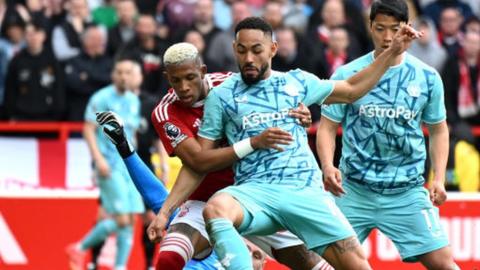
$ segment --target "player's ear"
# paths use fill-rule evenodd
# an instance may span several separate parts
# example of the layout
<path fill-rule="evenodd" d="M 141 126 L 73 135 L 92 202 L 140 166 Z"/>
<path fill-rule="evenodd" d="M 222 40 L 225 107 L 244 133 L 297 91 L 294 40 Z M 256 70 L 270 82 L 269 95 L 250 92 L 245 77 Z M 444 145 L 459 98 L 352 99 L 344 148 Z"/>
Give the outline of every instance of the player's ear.
<path fill-rule="evenodd" d="M 170 86 L 170 80 L 169 79 L 168 72 L 166 71 L 164 71 L 162 72 L 164 77 L 167 81 L 169 84 Z"/>
<path fill-rule="evenodd" d="M 276 54 L 278 49 L 278 43 L 276 41 L 272 41 L 270 48 L 271 46 L 271 55 L 272 59 Z"/>
<path fill-rule="evenodd" d="M 202 80 L 207 72 L 207 66 L 204 64 L 202 64 L 201 69 L 201 74 Z"/>

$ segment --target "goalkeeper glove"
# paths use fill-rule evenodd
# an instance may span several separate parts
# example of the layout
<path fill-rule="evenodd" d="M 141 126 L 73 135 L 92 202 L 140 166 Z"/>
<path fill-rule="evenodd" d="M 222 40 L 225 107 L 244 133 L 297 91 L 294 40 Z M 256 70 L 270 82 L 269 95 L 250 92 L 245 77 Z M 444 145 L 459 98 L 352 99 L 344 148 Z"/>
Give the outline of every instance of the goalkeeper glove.
<path fill-rule="evenodd" d="M 96 120 L 99 125 L 103 127 L 103 131 L 107 138 L 116 146 L 117 150 L 121 156 L 124 159 L 131 155 L 134 151 L 134 148 L 130 144 L 127 139 L 124 132 L 124 125 L 122 119 L 118 115 L 111 111 L 107 111 L 103 112 L 96 112 Z"/>

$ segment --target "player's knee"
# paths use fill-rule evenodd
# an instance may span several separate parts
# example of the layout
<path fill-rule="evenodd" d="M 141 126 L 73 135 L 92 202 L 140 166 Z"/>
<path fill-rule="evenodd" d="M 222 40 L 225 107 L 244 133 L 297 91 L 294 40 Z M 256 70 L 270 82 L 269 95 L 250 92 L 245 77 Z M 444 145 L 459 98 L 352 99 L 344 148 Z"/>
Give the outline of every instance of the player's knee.
<path fill-rule="evenodd" d="M 126 227 L 131 225 L 130 219 L 128 215 L 124 214 L 120 214 L 115 217 L 115 221 L 116 221 L 118 227 L 123 228 L 121 227 Z"/>
<path fill-rule="evenodd" d="M 203 216 L 206 221 L 216 218 L 224 218 L 231 219 L 232 213 L 232 200 L 234 200 L 232 197 L 226 194 L 220 194 L 211 198 L 207 203 L 203 211 Z"/>

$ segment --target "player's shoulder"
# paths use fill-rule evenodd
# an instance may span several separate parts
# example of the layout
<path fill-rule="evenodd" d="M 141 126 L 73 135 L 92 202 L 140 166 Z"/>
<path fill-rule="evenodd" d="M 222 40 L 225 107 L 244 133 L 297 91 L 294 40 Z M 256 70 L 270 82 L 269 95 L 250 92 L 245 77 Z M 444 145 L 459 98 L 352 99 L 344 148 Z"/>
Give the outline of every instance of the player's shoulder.
<path fill-rule="evenodd" d="M 208 82 L 211 89 L 208 95 L 215 95 L 222 96 L 232 92 L 231 90 L 235 90 L 238 86 L 242 84 L 241 75 L 238 73 L 229 72 L 225 73 L 209 73 L 207 78 L 207 82 Z M 212 80 L 213 77 L 217 80 Z"/>
<path fill-rule="evenodd" d="M 409 65 L 421 70 L 424 71 L 432 73 L 437 74 L 439 75 L 438 71 L 433 67 L 424 62 L 415 56 L 409 53 L 406 53 L 405 56 L 405 62 Z"/>
<path fill-rule="evenodd" d="M 171 119 L 172 115 L 174 115 L 176 110 L 180 110 L 178 109 L 182 107 L 177 105 L 178 98 L 174 91 L 169 90 L 167 94 L 163 96 L 159 103 L 157 105 L 152 112 L 151 117 L 153 123 L 160 123 L 168 121 Z"/>
<path fill-rule="evenodd" d="M 366 54 L 357 58 L 346 64 L 339 67 L 335 72 L 335 74 L 349 74 L 349 75 L 357 72 L 361 70 L 373 62 L 374 60 L 373 52 L 370 52 Z"/>
<path fill-rule="evenodd" d="M 97 102 L 110 99 L 115 93 L 115 87 L 112 85 L 108 85 L 98 90 L 91 96 L 91 100 Z"/>
<path fill-rule="evenodd" d="M 207 73 L 205 76 L 205 78 L 211 89 L 212 88 L 218 86 L 221 84 L 234 73 L 230 72 L 215 72 L 213 73 Z"/>

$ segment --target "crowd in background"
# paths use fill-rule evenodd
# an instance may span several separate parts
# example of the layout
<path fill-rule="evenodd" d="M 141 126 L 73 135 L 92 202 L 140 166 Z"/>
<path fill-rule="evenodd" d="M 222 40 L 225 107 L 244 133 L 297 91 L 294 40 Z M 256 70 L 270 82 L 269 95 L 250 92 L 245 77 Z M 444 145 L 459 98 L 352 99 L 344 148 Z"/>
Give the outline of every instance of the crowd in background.
<path fill-rule="evenodd" d="M 240 20 L 253 15 L 263 17 L 273 26 L 278 47 L 278 52 L 272 63 L 272 68 L 279 71 L 300 68 L 313 73 L 322 78 L 327 78 L 340 66 L 372 50 L 367 16 L 371 0 L 121 0 L 0 0 L 0 119 L 10 121 L 83 121 L 86 104 L 93 93 L 111 83 L 110 76 L 115 58 L 131 58 L 141 64 L 144 78 L 140 91 L 151 100 L 159 101 L 169 88 L 163 74 L 162 55 L 169 45 L 182 41 L 193 43 L 201 53 L 209 72 L 237 70 L 232 48 L 233 26 Z M 480 123 L 480 0 L 408 0 L 413 25 L 426 34 L 410 47 L 410 53 L 437 69 L 442 76 L 445 88 L 445 100 L 454 143 L 461 140 L 479 148 L 480 144 L 469 128 Z M 318 120 L 320 116 L 320 107 L 310 107 L 313 119 Z"/>

